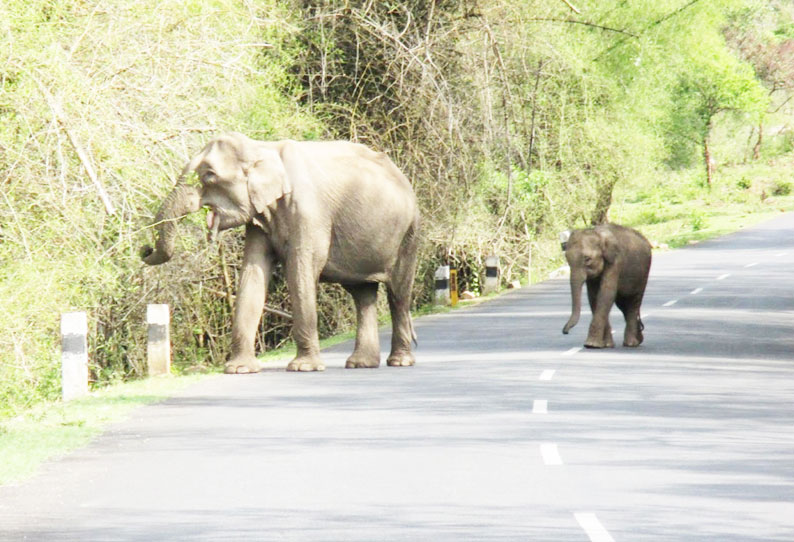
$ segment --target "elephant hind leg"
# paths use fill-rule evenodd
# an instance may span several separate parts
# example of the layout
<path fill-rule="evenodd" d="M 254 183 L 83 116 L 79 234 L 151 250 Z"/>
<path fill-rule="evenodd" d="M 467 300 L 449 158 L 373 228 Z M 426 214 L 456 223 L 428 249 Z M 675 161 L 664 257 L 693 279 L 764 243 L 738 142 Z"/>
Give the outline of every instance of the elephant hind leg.
<path fill-rule="evenodd" d="M 411 342 L 414 336 L 410 313 L 410 295 L 406 296 L 394 291 L 390 286 L 387 286 L 389 304 L 393 327 L 392 332 L 391 350 L 387 361 L 387 365 L 392 366 L 411 366 L 415 364 L 415 359 L 411 349 Z"/>
<path fill-rule="evenodd" d="M 626 322 L 623 345 L 627 347 L 636 347 L 643 343 L 644 337 L 642 332 L 644 327 L 640 318 L 640 307 L 642 299 L 642 295 L 636 295 L 618 299 L 616 304 L 623 314 Z"/>
<path fill-rule="evenodd" d="M 411 349 L 411 341 L 416 339 L 410 313 L 413 283 L 416 269 L 416 255 L 417 247 L 416 230 L 417 224 L 414 224 L 405 235 L 398 256 L 396 263 L 387 286 L 387 295 L 392 321 L 392 331 L 391 350 L 386 364 L 390 366 L 411 366 L 415 364 L 415 359 Z"/>
<path fill-rule="evenodd" d="M 354 350 L 346 363 L 346 368 L 377 368 L 380 363 L 380 351 L 377 324 L 377 301 L 378 283 L 367 283 L 363 284 L 342 286 L 353 296 L 357 314 L 357 331 Z"/>

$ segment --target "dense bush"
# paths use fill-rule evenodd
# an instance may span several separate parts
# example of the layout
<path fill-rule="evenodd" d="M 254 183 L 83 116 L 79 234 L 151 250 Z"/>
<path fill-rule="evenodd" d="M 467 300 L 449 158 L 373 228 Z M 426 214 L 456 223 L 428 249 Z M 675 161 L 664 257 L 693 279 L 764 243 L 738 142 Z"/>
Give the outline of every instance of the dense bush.
<path fill-rule="evenodd" d="M 256 6 L 234 2 L 84 2 L 28 0 L 5 2 L 0 9 L 0 147 L 0 183 L 2 187 L 0 276 L 0 415 L 36 400 L 57 396 L 59 384 L 58 319 L 67 310 L 90 311 L 92 376 L 97 382 L 142 374 L 145 352 L 142 321 L 146 302 L 169 302 L 174 308 L 174 347 L 177 360 L 216 362 L 226 347 L 229 322 L 229 292 L 239 254 L 237 232 L 224 236 L 219 247 L 207 246 L 199 217 L 183 223 L 176 262 L 159 268 L 142 268 L 137 248 L 150 237 L 148 223 L 179 168 L 214 133 L 232 128 L 259 137 L 316 137 L 321 127 L 290 98 L 296 90 L 286 68 L 293 63 L 295 24 L 289 4 L 282 2 L 257 2 Z M 85 169 L 91 167 L 107 194 L 107 207 Z"/>

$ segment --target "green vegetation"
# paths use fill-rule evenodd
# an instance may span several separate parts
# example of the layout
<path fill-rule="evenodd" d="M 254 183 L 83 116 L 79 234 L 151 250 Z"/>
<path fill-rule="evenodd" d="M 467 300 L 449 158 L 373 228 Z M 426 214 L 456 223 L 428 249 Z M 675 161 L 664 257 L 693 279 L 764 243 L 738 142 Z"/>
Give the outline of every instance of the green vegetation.
<path fill-rule="evenodd" d="M 638 227 L 656 242 L 678 246 L 732 229 L 793 206 L 794 8 L 787 0 L 703 0 L 577 1 L 539 0 L 366 2 L 270 0 L 232 1 L 7 0 L 0 7 L 0 330 L 0 420 L 11 419 L 59 396 L 58 318 L 63 311 L 89 311 L 91 374 L 94 390 L 144 374 L 145 342 L 143 320 L 145 303 L 166 302 L 172 306 L 175 373 L 214 371 L 228 350 L 231 307 L 240 257 L 241 232 L 225 232 L 217 245 L 208 245 L 200 215 L 181 223 L 177 255 L 169 265 L 144 269 L 137 254 L 140 246 L 151 241 L 150 220 L 185 160 L 212 135 L 232 129 L 260 138 L 347 138 L 387 151 L 413 181 L 423 212 L 423 242 L 416 286 L 417 311 L 432 299 L 432 270 L 442 262 L 457 266 L 462 289 L 478 290 L 485 256 L 500 253 L 506 280 L 537 278 L 561 263 L 557 231 L 610 220 Z M 330 336 L 349 328 L 354 316 L 345 293 L 336 287 L 323 287 L 320 294 L 321 335 Z M 258 346 L 264 353 L 289 342 L 289 322 L 268 313 L 261 323 Z M 278 270 L 268 305 L 289 309 L 283 281 Z"/>
<path fill-rule="evenodd" d="M 30 408 L 23 414 L 4 422 L 0 427 L 0 485 L 29 476 L 46 459 L 83 446 L 110 424 L 126 417 L 132 409 L 165 399 L 188 385 L 196 382 L 201 376 L 178 378 L 154 378 L 121 384 L 95 392 L 91 396 L 66 403 L 40 405 Z"/>

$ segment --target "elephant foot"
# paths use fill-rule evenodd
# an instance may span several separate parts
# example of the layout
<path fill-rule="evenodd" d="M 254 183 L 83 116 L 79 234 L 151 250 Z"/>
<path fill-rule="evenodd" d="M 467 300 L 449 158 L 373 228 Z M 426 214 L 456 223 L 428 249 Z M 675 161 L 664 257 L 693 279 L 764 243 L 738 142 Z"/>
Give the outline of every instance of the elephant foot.
<path fill-rule="evenodd" d="M 318 356 L 298 356 L 288 364 L 286 370 L 294 372 L 304 372 L 323 371 L 325 370 L 325 366 Z"/>
<path fill-rule="evenodd" d="M 345 367 L 348 368 L 377 368 L 380 364 L 380 356 L 366 356 L 354 353 L 347 359 Z"/>
<path fill-rule="evenodd" d="M 225 364 L 224 371 L 227 374 L 252 374 L 260 372 L 263 368 L 263 364 L 254 357 L 249 358 L 234 358 L 230 360 Z"/>
<path fill-rule="evenodd" d="M 614 342 L 610 341 L 605 341 L 587 340 L 584 345 L 585 348 L 592 349 L 597 349 L 614 348 Z"/>
<path fill-rule="evenodd" d="M 623 344 L 624 347 L 636 347 L 640 346 L 643 341 L 643 336 L 640 334 L 636 337 L 625 338 Z"/>
<path fill-rule="evenodd" d="M 644 324 L 642 323 L 641 319 L 637 318 L 635 326 L 633 322 L 629 322 L 626 327 L 624 334 L 624 339 L 623 346 L 628 347 L 636 347 L 643 343 L 644 337 L 642 332 L 644 328 Z"/>
<path fill-rule="evenodd" d="M 413 366 L 415 363 L 415 359 L 412 353 L 408 352 L 407 353 L 395 353 L 391 354 L 387 360 L 387 365 L 393 367 L 402 367 Z"/>

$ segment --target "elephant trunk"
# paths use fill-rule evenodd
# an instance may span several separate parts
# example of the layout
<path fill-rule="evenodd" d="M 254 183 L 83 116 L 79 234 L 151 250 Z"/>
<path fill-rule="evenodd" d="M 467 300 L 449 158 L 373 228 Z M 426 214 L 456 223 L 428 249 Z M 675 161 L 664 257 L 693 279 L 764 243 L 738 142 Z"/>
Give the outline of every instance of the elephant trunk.
<path fill-rule="evenodd" d="M 566 334 L 578 323 L 581 311 L 582 289 L 586 276 L 584 270 L 581 271 L 572 269 L 571 272 L 570 282 L 572 301 L 572 314 L 563 329 L 563 334 Z"/>
<path fill-rule="evenodd" d="M 158 265 L 169 261 L 173 254 L 176 231 L 176 222 L 182 217 L 190 213 L 198 211 L 201 206 L 201 194 L 198 187 L 188 185 L 179 182 L 163 202 L 156 216 L 154 223 L 157 229 L 157 240 L 154 248 L 147 246 L 143 247 L 141 254 L 143 261 L 149 265 Z"/>

